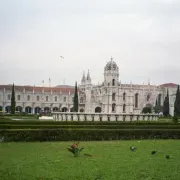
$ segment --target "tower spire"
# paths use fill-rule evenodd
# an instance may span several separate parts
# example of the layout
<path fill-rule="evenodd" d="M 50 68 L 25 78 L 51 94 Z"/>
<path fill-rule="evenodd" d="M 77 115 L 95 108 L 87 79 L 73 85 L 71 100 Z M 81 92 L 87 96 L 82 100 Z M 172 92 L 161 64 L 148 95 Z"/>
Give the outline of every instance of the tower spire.
<path fill-rule="evenodd" d="M 85 84 L 86 79 L 85 76 L 85 71 L 83 71 L 83 74 L 81 82 L 82 85 Z"/>
<path fill-rule="evenodd" d="M 92 79 L 90 77 L 90 73 L 88 68 L 87 79 L 88 80 Z"/>

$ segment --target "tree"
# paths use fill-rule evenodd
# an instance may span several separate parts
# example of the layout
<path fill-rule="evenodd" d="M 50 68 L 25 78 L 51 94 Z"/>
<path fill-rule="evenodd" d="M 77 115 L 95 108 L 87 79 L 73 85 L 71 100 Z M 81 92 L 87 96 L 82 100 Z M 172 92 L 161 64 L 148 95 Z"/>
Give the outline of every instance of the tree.
<path fill-rule="evenodd" d="M 11 101 L 11 114 L 15 114 L 15 109 L 16 105 L 15 96 L 14 83 L 13 84 L 12 88 Z"/>
<path fill-rule="evenodd" d="M 179 84 L 178 86 L 176 94 L 176 97 L 174 105 L 174 116 L 176 116 L 180 117 L 180 95 Z"/>
<path fill-rule="evenodd" d="M 144 107 L 142 111 L 142 113 L 146 114 L 147 113 L 152 113 L 152 108 L 150 107 Z"/>
<path fill-rule="evenodd" d="M 158 100 L 156 98 L 156 102 L 155 106 L 158 106 Z"/>
<path fill-rule="evenodd" d="M 167 89 L 167 96 L 165 98 L 163 106 L 163 115 L 165 116 L 169 116 L 169 93 Z"/>
<path fill-rule="evenodd" d="M 75 83 L 75 87 L 74 100 L 74 112 L 78 112 L 78 107 L 79 103 L 78 98 L 78 93 L 77 82 Z"/>

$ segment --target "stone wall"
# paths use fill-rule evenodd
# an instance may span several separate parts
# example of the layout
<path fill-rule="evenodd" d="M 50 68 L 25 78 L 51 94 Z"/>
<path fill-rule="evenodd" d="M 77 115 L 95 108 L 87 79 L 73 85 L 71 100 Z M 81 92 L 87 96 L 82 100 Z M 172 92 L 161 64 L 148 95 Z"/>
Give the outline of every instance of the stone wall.
<path fill-rule="evenodd" d="M 108 113 L 110 114 L 102 113 L 86 113 L 62 112 L 53 112 L 52 115 L 54 120 L 57 121 L 157 121 L 159 116 L 160 115 L 154 114 L 120 114 Z"/>

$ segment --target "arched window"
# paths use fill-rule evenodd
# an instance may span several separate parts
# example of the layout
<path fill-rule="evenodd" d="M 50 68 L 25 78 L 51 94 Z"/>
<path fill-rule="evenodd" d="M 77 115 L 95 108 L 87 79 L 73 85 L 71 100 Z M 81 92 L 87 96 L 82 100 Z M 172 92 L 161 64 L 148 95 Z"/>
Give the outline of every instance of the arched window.
<path fill-rule="evenodd" d="M 30 101 L 30 95 L 27 96 L 27 101 Z"/>
<path fill-rule="evenodd" d="M 115 112 L 116 110 L 116 104 L 112 104 L 112 112 Z"/>
<path fill-rule="evenodd" d="M 126 93 L 123 93 L 123 101 L 127 100 L 126 99 Z"/>
<path fill-rule="evenodd" d="M 135 96 L 135 108 L 138 108 L 138 93 L 136 93 Z"/>
<path fill-rule="evenodd" d="M 48 101 L 48 96 L 46 96 L 46 101 Z"/>
<path fill-rule="evenodd" d="M 112 86 L 115 86 L 115 79 L 113 79 L 112 82 Z"/>
<path fill-rule="evenodd" d="M 11 100 L 11 96 L 12 95 L 8 94 L 8 100 Z"/>
<path fill-rule="evenodd" d="M 102 110 L 101 107 L 96 107 L 95 109 L 95 113 L 101 113 Z"/>
<path fill-rule="evenodd" d="M 126 111 L 126 106 L 127 105 L 123 104 L 123 113 L 127 112 Z"/>
<path fill-rule="evenodd" d="M 64 97 L 64 102 L 66 102 L 66 97 Z"/>
<path fill-rule="evenodd" d="M 84 100 L 82 96 L 80 99 L 80 103 L 83 103 Z"/>
<path fill-rule="evenodd" d="M 55 102 L 57 102 L 57 96 L 55 96 Z"/>
<path fill-rule="evenodd" d="M 147 97 L 147 101 L 151 100 L 150 99 L 150 94 L 148 94 Z"/>
<path fill-rule="evenodd" d="M 39 101 L 39 96 L 37 96 L 37 101 Z"/>
<path fill-rule="evenodd" d="M 158 106 L 161 106 L 161 102 L 162 94 L 159 94 L 158 97 Z"/>
<path fill-rule="evenodd" d="M 18 95 L 17 99 L 20 101 L 20 95 Z"/>
<path fill-rule="evenodd" d="M 112 101 L 115 101 L 115 98 L 116 94 L 114 92 L 112 95 Z"/>

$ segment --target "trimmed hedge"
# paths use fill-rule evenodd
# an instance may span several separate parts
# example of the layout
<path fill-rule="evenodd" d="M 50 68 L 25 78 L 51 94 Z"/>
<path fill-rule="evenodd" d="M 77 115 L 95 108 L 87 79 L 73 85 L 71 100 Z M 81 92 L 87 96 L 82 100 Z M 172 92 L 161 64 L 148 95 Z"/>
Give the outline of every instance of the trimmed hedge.
<path fill-rule="evenodd" d="M 33 125 L 37 124 L 46 125 L 124 125 L 137 125 L 135 124 L 142 125 L 169 125 L 174 124 L 173 122 L 169 122 L 151 121 L 131 121 L 133 122 L 127 121 L 113 121 L 115 122 L 109 121 L 109 122 L 107 121 L 103 122 L 99 121 L 95 122 L 97 121 L 45 121 L 35 120 L 30 120 L 26 119 L 28 120 L 11 121 L 8 122 L 8 124 L 16 124 Z M 7 124 L 7 121 L 1 121 L 1 117 L 0 119 L 0 124 Z"/>
<path fill-rule="evenodd" d="M 121 140 L 142 139 L 180 139 L 180 130 L 171 130 L 167 129 L 161 130 L 134 130 L 130 129 L 130 130 L 126 129 L 122 130 L 110 130 L 112 129 L 107 130 L 101 129 L 103 130 L 95 130 L 91 129 L 82 130 L 84 129 L 68 130 L 63 129 L 59 130 L 55 130 L 51 129 L 53 130 L 9 130 L 1 131 L 0 133 L 0 137 L 4 137 L 4 141 L 7 142 L 16 141 L 14 142 L 23 141 L 29 142 L 36 141 L 82 141 L 103 140 Z"/>
<path fill-rule="evenodd" d="M 112 124 L 106 125 L 99 124 L 93 125 L 58 125 L 60 124 L 54 125 L 36 124 L 12 124 L 6 123 L 8 124 L 0 124 L 0 129 L 70 129 L 91 129 L 180 129 L 180 124 L 177 125 L 173 124 L 169 125 L 164 125 L 158 124 L 160 125 L 153 125 L 155 124 L 149 125 L 130 124 L 126 124 L 110 125 Z"/>

